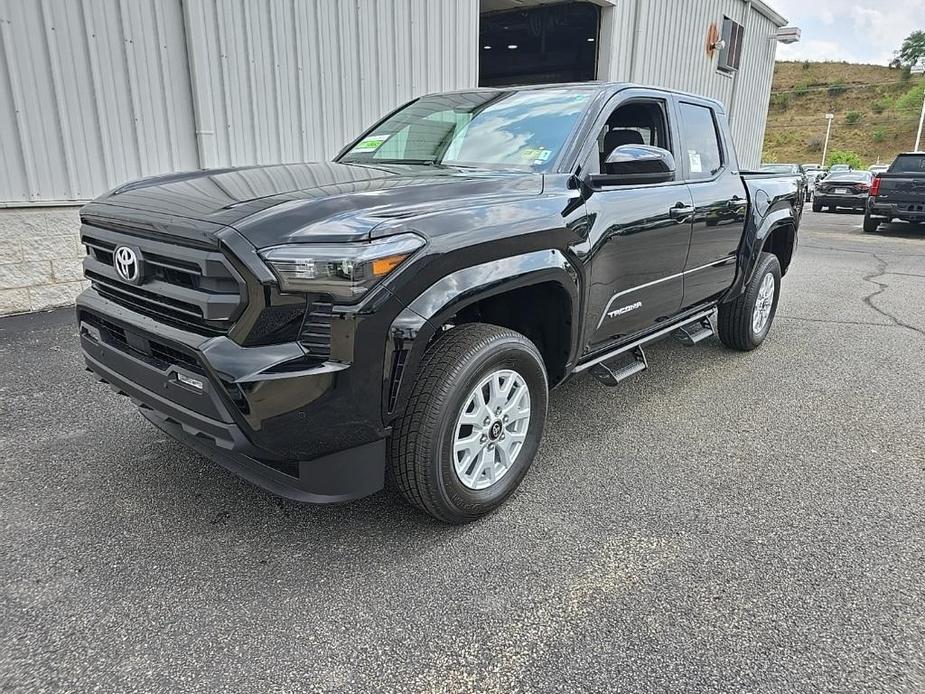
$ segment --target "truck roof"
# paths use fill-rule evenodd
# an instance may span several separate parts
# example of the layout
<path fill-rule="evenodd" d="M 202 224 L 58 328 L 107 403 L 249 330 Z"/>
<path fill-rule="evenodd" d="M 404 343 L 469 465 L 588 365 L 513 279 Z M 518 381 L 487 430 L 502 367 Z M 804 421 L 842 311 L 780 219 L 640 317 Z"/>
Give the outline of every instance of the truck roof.
<path fill-rule="evenodd" d="M 493 87 L 478 87 L 437 92 L 433 92 L 427 95 L 481 92 L 500 92 L 573 89 L 586 91 L 591 90 L 599 92 L 610 91 L 619 91 L 630 88 L 645 89 L 692 98 L 714 105 L 720 112 L 725 113 L 725 108 L 722 102 L 703 95 L 661 87 L 628 82 L 594 81 L 555 83 L 546 83 L 530 85 L 503 86 Z"/>

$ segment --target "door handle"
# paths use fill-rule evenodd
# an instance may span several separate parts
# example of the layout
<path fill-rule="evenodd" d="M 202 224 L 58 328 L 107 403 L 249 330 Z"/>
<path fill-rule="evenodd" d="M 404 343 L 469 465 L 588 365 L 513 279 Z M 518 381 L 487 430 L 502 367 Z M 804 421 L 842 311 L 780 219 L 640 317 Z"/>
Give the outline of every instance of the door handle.
<path fill-rule="evenodd" d="M 744 208 L 748 205 L 748 200 L 735 196 L 727 202 L 727 208 L 738 211 Z"/>
<path fill-rule="evenodd" d="M 694 215 L 696 208 L 692 206 L 687 206 L 682 203 L 678 203 L 669 210 L 669 215 L 671 219 L 678 220 L 684 220 Z"/>

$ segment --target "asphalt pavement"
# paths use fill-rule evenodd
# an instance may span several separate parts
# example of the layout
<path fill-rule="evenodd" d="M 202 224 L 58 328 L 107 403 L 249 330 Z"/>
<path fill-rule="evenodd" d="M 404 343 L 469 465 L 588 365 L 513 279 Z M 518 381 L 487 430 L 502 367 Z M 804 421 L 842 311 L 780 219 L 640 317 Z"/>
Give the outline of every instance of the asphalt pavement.
<path fill-rule="evenodd" d="M 569 382 L 552 394 L 545 441 L 521 489 L 502 509 L 479 523 L 453 528 L 430 521 L 387 492 L 337 508 L 304 506 L 274 498 L 180 446 L 148 425 L 129 403 L 83 372 L 70 310 L 0 320 L 0 692 L 594 692 L 641 691 L 790 692 L 920 692 L 925 690 L 925 229 L 895 225 L 865 236 L 858 215 L 806 212 L 795 265 L 784 281 L 780 310 L 765 346 L 747 355 L 724 350 L 715 338 L 691 348 L 667 341 L 648 349 L 650 371 L 610 389 L 586 375 Z"/>

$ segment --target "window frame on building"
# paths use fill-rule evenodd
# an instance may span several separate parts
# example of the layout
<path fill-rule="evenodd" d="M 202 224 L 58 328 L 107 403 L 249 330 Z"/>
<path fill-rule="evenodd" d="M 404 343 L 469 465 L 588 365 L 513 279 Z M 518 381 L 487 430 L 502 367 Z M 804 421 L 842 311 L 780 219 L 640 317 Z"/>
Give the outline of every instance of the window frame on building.
<path fill-rule="evenodd" d="M 743 25 L 724 15 L 720 38 L 724 45 L 719 52 L 717 70 L 726 73 L 736 73 L 741 67 L 745 29 Z"/>

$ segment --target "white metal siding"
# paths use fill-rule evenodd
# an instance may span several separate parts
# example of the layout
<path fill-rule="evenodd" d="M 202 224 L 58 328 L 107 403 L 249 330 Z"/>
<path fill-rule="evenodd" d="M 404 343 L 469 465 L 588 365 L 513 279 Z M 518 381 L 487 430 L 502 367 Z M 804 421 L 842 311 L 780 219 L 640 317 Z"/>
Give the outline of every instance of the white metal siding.
<path fill-rule="evenodd" d="M 423 93 L 470 87 L 477 84 L 478 0 L 274 0 L 256 3 L 245 0 L 186 0 L 190 58 L 202 162 L 206 167 L 258 163 L 324 160 L 335 154 L 341 147 L 391 109 Z"/>
<path fill-rule="evenodd" d="M 89 199 L 124 181 L 155 173 L 197 167 L 191 98 L 179 0 L 0 0 L 0 203 L 36 203 Z"/>
<path fill-rule="evenodd" d="M 86 200 L 126 180 L 168 171 L 229 165 L 324 160 L 385 112 L 422 93 L 477 85 L 479 0 L 0 0 L 0 206 Z M 605 21 L 601 37 L 600 77 L 700 92 L 727 102 L 742 165 L 758 164 L 775 49 L 773 20 L 739 0 L 618 0 L 603 9 Z M 724 14 L 746 25 L 742 68 L 734 78 L 721 74 L 704 51 L 708 24 L 721 22 Z"/>

